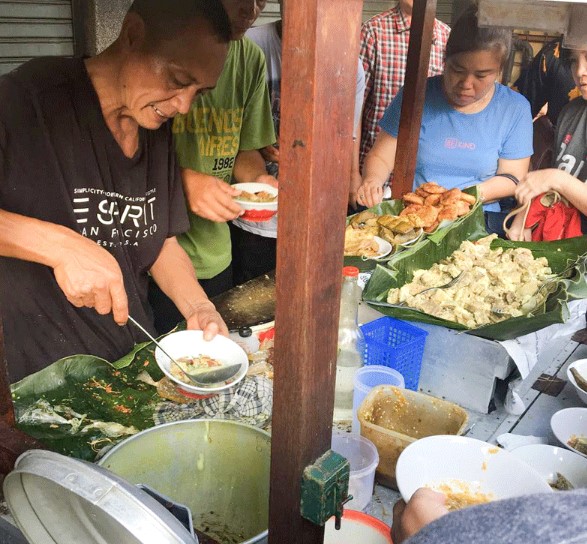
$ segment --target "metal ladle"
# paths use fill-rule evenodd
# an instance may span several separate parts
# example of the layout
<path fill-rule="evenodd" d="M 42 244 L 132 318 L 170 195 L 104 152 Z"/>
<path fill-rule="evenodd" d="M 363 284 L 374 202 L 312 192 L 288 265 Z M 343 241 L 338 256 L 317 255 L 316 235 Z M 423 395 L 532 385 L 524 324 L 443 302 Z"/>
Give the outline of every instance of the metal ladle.
<path fill-rule="evenodd" d="M 192 383 L 196 386 L 204 387 L 213 385 L 227 380 L 231 378 L 238 372 L 242 365 L 238 363 L 210 369 L 202 369 L 193 374 L 186 372 L 175 360 L 147 330 L 131 316 L 129 314 L 128 319 L 138 328 L 169 358 L 170 362 L 176 366 L 188 379 Z"/>

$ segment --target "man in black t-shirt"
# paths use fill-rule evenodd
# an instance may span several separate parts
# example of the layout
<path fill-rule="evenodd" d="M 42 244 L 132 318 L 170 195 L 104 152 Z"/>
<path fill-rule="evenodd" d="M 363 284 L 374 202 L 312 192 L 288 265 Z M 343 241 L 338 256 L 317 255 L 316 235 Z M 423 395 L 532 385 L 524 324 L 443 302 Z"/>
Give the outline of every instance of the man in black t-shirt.
<path fill-rule="evenodd" d="M 126 325 L 129 313 L 155 333 L 147 299 L 148 273 L 174 302 L 192 329 L 203 329 L 207 338 L 227 331 L 224 322 L 198 284 L 191 262 L 174 237 L 188 228 L 181 179 L 175 161 L 169 120 L 179 113 L 186 113 L 197 94 L 216 85 L 228 51 L 231 27 L 220 0 L 135 0 L 125 18 L 118 39 L 102 53 L 90 59 L 35 59 L 0 79 L 0 308 L 5 334 L 5 349 L 12 382 L 62 357 L 85 352 L 113 361 L 130 351 L 136 342 L 146 340 L 135 328 Z"/>
<path fill-rule="evenodd" d="M 548 105 L 546 114 L 552 125 L 556 125 L 559 113 L 568 102 L 579 95 L 566 54 L 562 47 L 562 38 L 558 38 L 545 44 L 535 56 L 530 65 L 520 76 L 513 86 L 528 99 L 531 105 L 532 116 L 536 117 L 544 106 Z"/>

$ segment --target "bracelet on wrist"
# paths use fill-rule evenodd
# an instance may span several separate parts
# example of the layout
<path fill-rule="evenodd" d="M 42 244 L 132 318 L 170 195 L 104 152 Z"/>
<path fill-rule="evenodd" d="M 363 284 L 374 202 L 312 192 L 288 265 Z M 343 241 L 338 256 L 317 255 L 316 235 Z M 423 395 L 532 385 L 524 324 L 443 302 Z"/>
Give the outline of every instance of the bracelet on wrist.
<path fill-rule="evenodd" d="M 506 173 L 498 173 L 494 175 L 496 176 L 494 177 L 504 177 L 510 180 L 517 186 L 520 182 L 520 181 L 517 177 L 512 174 Z"/>

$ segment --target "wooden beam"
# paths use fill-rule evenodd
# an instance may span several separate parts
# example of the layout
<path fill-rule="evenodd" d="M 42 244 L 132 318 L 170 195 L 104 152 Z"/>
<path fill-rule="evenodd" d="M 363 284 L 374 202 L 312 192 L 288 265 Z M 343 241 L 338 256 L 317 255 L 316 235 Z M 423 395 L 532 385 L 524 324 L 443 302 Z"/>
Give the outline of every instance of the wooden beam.
<path fill-rule="evenodd" d="M 555 33 L 565 33 L 568 25 L 570 12 L 570 3 L 562 1 L 496 0 L 479 0 L 478 21 L 480 26 L 501 26 L 516 29 L 525 29 Z"/>
<path fill-rule="evenodd" d="M 303 519 L 300 514 L 301 479 L 304 468 L 330 448 L 333 412 L 337 333 L 345 220 L 351 167 L 353 116 L 362 4 L 362 0 L 297 0 L 284 3 L 283 75 L 281 89 L 280 188 L 276 285 L 276 325 L 269 523 L 269 544 L 322 544 L 324 529 Z"/>
<path fill-rule="evenodd" d="M 436 0 L 414 0 L 405 78 L 397 149 L 392 186 L 392 198 L 397 199 L 407 192 L 412 190 L 415 172 L 421 122 L 425 93 L 426 84 L 436 11 Z"/>

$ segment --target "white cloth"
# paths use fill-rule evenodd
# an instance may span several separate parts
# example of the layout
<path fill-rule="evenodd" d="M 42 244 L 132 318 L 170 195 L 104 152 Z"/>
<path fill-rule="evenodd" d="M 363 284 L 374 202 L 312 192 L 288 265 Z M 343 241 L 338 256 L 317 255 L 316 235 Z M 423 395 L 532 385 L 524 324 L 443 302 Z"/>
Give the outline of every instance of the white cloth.
<path fill-rule="evenodd" d="M 551 325 L 532 333 L 509 340 L 499 342 L 506 350 L 516 365 L 523 379 L 527 377 L 531 369 L 536 364 L 541 353 L 556 339 L 563 337 L 572 335 L 575 331 L 585 328 L 585 313 L 587 309 L 587 299 L 581 299 L 569 302 L 568 305 L 570 315 L 565 323 Z"/>

